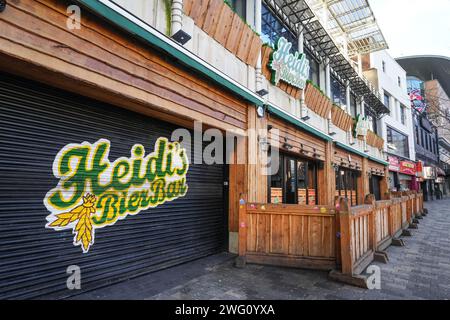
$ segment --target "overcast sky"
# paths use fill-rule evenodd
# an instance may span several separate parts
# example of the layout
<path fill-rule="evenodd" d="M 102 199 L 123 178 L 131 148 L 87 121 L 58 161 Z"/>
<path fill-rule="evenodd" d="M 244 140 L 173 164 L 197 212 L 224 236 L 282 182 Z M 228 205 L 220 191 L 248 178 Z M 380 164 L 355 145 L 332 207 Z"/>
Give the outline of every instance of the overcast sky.
<path fill-rule="evenodd" d="M 394 58 L 403 56 L 416 55 L 440 55 L 450 57 L 450 0 L 369 0 L 379 25 L 387 41 L 390 48 L 389 52 Z"/>

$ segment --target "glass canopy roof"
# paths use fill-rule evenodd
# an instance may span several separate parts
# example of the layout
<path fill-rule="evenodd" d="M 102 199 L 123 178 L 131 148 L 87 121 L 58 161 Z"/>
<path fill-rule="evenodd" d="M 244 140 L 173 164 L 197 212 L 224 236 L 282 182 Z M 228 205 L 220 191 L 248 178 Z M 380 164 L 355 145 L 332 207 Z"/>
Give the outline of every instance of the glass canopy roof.
<path fill-rule="evenodd" d="M 365 54 L 389 48 L 386 41 L 378 25 L 371 8 L 367 0 L 306 0 L 311 9 L 318 14 L 319 19 L 326 30 L 337 42 L 347 43 L 347 47 L 344 51 L 348 50 L 348 55 L 353 56 L 359 54 Z"/>

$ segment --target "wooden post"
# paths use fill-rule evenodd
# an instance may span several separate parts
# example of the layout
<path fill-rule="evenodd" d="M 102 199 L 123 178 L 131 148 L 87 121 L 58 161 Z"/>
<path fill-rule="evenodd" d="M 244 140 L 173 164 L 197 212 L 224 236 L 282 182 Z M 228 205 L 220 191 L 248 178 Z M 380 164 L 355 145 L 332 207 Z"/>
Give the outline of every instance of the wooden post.
<path fill-rule="evenodd" d="M 243 258 L 246 254 L 247 240 L 247 220 L 246 203 L 244 203 L 243 199 L 240 200 L 239 211 L 239 256 Z"/>
<path fill-rule="evenodd" d="M 386 166 L 384 169 L 384 175 L 382 180 L 380 184 L 380 191 L 383 200 L 388 200 L 390 199 L 389 186 L 389 168 Z"/>
<path fill-rule="evenodd" d="M 246 263 L 247 238 L 247 228 L 248 230 L 247 221 L 247 205 L 243 197 L 239 201 L 239 226 L 238 243 L 238 256 L 235 261 L 235 265 L 237 268 L 241 268 L 245 267 Z"/>
<path fill-rule="evenodd" d="M 335 172 L 333 167 L 332 162 L 334 158 L 334 142 L 330 141 L 326 143 L 325 155 L 325 159 L 323 169 L 320 169 L 318 175 L 319 192 L 318 196 L 319 204 L 324 205 L 333 205 L 335 198 L 335 189 L 336 185 L 335 176 Z"/>
<path fill-rule="evenodd" d="M 341 241 L 341 256 L 342 274 L 353 275 L 353 247 L 351 229 L 351 214 L 350 209 L 348 205 L 348 200 L 345 198 L 340 198 L 339 205 L 338 215 L 340 223 Z"/>
<path fill-rule="evenodd" d="M 371 205 L 372 207 L 372 211 L 369 217 L 369 248 L 372 248 L 375 253 L 377 249 L 376 232 L 376 203 L 374 194 L 370 194 L 365 197 L 365 202 L 363 202 L 367 205 Z"/>

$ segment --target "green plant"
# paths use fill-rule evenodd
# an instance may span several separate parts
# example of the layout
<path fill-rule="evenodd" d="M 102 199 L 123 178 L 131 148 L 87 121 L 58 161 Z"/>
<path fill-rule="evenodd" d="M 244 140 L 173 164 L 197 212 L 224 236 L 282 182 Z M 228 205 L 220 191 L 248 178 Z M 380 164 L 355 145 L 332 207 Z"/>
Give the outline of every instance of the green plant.
<path fill-rule="evenodd" d="M 172 0 L 164 0 L 165 9 L 166 21 L 166 33 L 169 37 L 171 35 L 172 23 L 172 17 L 171 13 L 172 7 Z"/>

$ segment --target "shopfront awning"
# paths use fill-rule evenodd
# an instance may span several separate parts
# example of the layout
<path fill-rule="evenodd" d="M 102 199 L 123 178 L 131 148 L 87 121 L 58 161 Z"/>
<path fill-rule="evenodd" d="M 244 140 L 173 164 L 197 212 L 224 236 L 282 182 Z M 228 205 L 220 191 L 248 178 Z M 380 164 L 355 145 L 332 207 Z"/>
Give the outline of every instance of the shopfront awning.
<path fill-rule="evenodd" d="M 328 57 L 331 67 L 339 76 L 344 81 L 348 81 L 351 88 L 354 93 L 363 97 L 367 105 L 366 114 L 376 119 L 379 119 L 390 112 L 388 108 L 383 104 L 380 94 L 370 83 L 370 82 L 357 72 L 353 62 L 348 59 L 349 54 L 344 54 L 336 43 L 336 39 L 333 38 L 316 15 L 309 5 L 307 0 L 263 0 L 269 8 L 295 36 L 303 31 L 306 43 L 323 63 Z M 360 33 L 365 29 L 361 26 Z M 366 47 L 365 51 L 361 51 L 367 53 L 368 47 Z M 336 3 L 343 1 L 330 1 Z"/>

